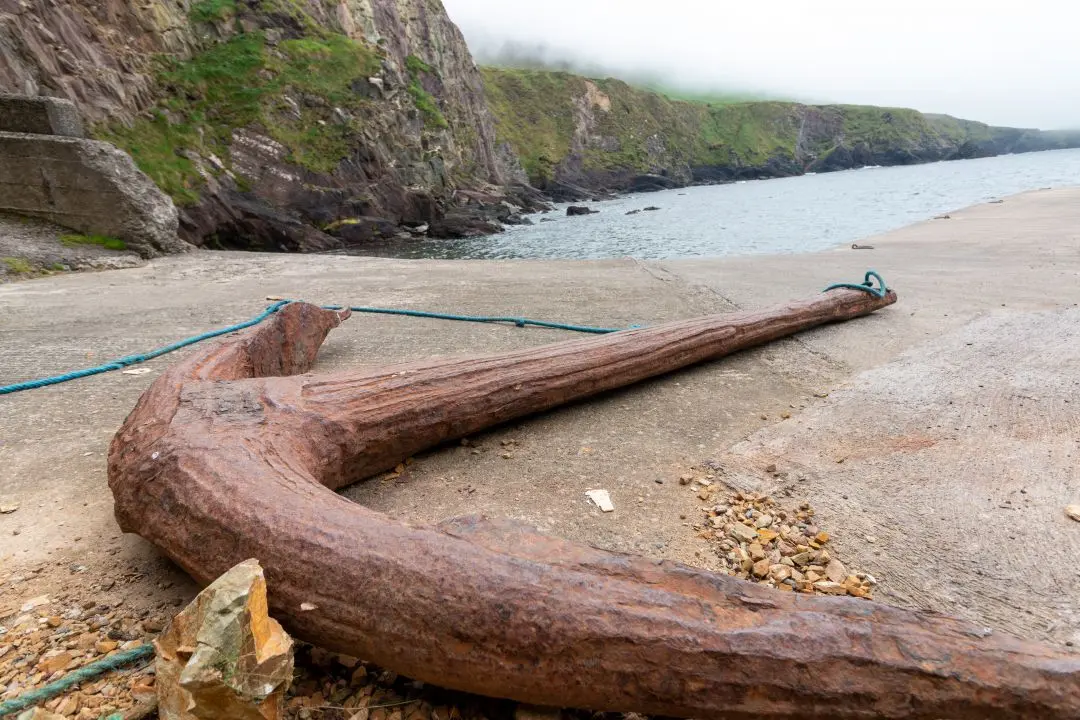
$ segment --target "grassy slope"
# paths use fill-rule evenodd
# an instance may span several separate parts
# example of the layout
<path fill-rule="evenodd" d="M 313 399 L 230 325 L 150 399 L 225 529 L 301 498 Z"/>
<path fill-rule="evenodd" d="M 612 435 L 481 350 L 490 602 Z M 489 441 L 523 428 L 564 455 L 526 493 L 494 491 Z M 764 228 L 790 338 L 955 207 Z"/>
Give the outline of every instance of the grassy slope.
<path fill-rule="evenodd" d="M 575 127 L 575 100 L 585 96 L 587 82 L 593 82 L 611 101 L 610 113 L 593 108 L 594 124 L 588 133 L 606 140 L 586 143 L 581 166 L 586 173 L 619 170 L 644 173 L 657 168 L 657 153 L 648 153 L 648 137 L 661 135 L 666 155 L 659 164 L 684 164 L 695 167 L 752 168 L 779 163 L 796 171 L 812 158 L 826 156 L 838 147 L 862 146 L 874 153 L 899 152 L 921 157 L 953 151 L 966 143 L 988 143 L 1001 135 L 1000 129 L 943 115 L 928 115 L 909 109 L 846 105 L 808 106 L 782 101 L 720 102 L 693 102 L 680 100 L 611 79 L 589 80 L 568 73 L 533 70 L 482 68 L 489 101 L 497 120 L 500 139 L 510 142 L 534 183 L 550 179 L 559 163 L 566 161 L 572 150 Z M 807 125 L 817 125 L 817 132 L 800 132 L 808 115 Z"/>
<path fill-rule="evenodd" d="M 165 93 L 150 115 L 130 127 L 118 126 L 100 129 L 97 135 L 129 151 L 141 169 L 181 205 L 196 201 L 202 181 L 191 161 L 177 151 L 192 150 L 207 158 L 211 153 L 228 161 L 227 147 L 234 129 L 256 124 L 288 148 L 295 163 L 315 171 L 330 172 L 349 151 L 353 130 L 348 123 L 332 122 L 329 108 L 300 105 L 298 110 L 284 105 L 283 96 L 307 94 L 324 98 L 328 105 L 357 110 L 365 101 L 350 90 L 350 84 L 379 68 L 376 53 L 343 36 L 325 32 L 268 46 L 262 32 L 241 33 L 183 63 L 162 65 L 158 80 Z"/>
<path fill-rule="evenodd" d="M 233 129 L 254 127 L 288 148 L 291 163 L 316 172 L 330 173 L 352 153 L 376 102 L 355 92 L 354 84 L 380 72 L 381 50 L 319 26 L 296 0 L 263 0 L 245 5 L 248 15 L 283 18 L 292 31 L 301 27 L 303 36 L 270 44 L 264 31 L 245 32 L 236 19 L 236 0 L 202 0 L 193 4 L 188 17 L 194 23 L 230 29 L 231 37 L 182 62 L 163 58 L 156 77 L 161 98 L 148 115 L 131 126 L 116 125 L 95 128 L 95 135 L 128 150 L 140 168 L 181 205 L 197 202 L 204 181 L 188 156 L 190 151 L 206 159 L 212 154 L 229 164 L 228 147 Z M 417 58 L 408 58 L 409 94 L 427 129 L 440 132 L 449 126 L 436 101 L 421 85 L 424 75 L 435 71 Z M 345 111 L 345 119 L 335 108 Z"/>

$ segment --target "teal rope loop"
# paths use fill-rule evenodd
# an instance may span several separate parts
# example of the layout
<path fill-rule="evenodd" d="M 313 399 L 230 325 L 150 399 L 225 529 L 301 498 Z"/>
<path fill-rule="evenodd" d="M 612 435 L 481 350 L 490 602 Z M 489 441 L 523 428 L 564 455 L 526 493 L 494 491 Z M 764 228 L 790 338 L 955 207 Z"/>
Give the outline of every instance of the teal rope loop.
<path fill-rule="evenodd" d="M 880 274 L 873 270 L 868 270 L 865 275 L 863 284 L 843 283 L 832 284 L 822 291 L 827 292 L 836 289 L 851 289 L 866 292 L 878 298 L 884 298 L 888 292 L 889 289 Z M 876 278 L 877 283 L 877 287 L 874 286 L 873 282 Z"/>
<path fill-rule="evenodd" d="M 16 698 L 0 703 L 0 717 L 11 714 L 17 713 L 53 698 L 82 683 L 103 674 L 140 660 L 150 657 L 154 654 L 153 645 L 145 644 L 112 655 L 79 668 L 59 679 L 42 687 L 27 692 Z"/>
<path fill-rule="evenodd" d="M 125 368 L 200 342 L 251 327 L 260 323 L 288 304 L 303 301 L 281 300 L 271 305 L 261 313 L 250 320 L 223 328 L 199 334 L 145 353 L 127 356 L 98 366 L 50 377 L 0 386 L 0 395 L 45 387 Z M 360 313 L 372 313 L 482 323 L 511 323 L 520 328 L 528 326 L 595 334 L 607 334 L 619 331 L 623 328 L 605 328 L 552 322 L 513 317 L 473 316 L 362 306 L 351 306 L 349 310 Z M 345 307 L 330 305 L 322 308 L 341 311 Z M 639 328 L 634 325 L 627 329 Z"/>

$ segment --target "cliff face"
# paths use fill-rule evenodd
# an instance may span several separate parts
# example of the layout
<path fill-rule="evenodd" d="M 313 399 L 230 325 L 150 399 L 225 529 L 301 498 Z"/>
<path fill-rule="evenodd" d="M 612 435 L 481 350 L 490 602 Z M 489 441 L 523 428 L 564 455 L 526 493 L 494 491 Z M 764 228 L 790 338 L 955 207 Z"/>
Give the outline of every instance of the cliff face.
<path fill-rule="evenodd" d="M 122 0 L 0 0 L 0 90 L 58 95 L 76 101 L 97 135 L 129 151 L 143 170 L 182 206 L 182 235 L 199 245 L 295 250 L 324 249 L 395 233 L 400 226 L 425 228 L 436 234 L 462 234 L 495 229 L 488 221 L 510 213 L 497 187 L 514 174 L 503 169 L 480 79 L 463 38 L 437 0 L 154 0 L 136 4 Z"/>
<path fill-rule="evenodd" d="M 755 102 L 714 105 L 679 101 L 614 80 L 592 80 L 561 72 L 482 68 L 488 98 L 497 119 L 498 138 L 515 149 L 532 183 L 568 198 L 592 190 L 656 189 L 681 185 L 829 171 L 869 165 L 897 165 L 1080 145 L 1080 134 L 1053 134 L 1030 130 L 998 128 L 941 115 L 928 115 L 907 109 L 841 105 L 813 106 L 787 102 Z"/>

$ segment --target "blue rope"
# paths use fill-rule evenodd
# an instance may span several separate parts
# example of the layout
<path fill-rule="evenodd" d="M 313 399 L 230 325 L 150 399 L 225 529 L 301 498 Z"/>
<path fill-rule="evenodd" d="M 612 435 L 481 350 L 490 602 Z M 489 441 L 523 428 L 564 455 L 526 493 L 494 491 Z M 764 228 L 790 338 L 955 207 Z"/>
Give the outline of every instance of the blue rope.
<path fill-rule="evenodd" d="M 878 298 L 884 298 L 889 289 L 880 274 L 873 270 L 866 271 L 863 284 L 843 283 L 839 283 L 828 286 L 823 292 L 827 292 L 836 289 L 852 289 L 866 292 Z M 877 282 L 877 287 L 874 287 L 873 281 L 875 278 Z"/>
<path fill-rule="evenodd" d="M 626 329 L 633 329 L 641 326 L 633 325 L 628 328 L 607 328 L 550 322 L 517 317 L 489 316 L 474 316 L 450 314 L 400 309 L 393 309 L 363 306 L 350 306 L 349 310 L 360 313 L 384 314 L 444 320 L 483 323 L 509 323 L 521 328 L 530 326 L 594 334 L 608 334 Z M 322 306 L 326 309 L 337 310 L 344 309 L 340 306 Z"/>
<path fill-rule="evenodd" d="M 251 320 L 190 337 L 143 354 L 130 355 L 98 366 L 45 378 L 0 386 L 0 395 L 49 386 L 125 368 L 200 342 L 251 327 L 260 323 L 286 305 L 297 301 L 285 299 L 277 301 Z M 354 312 L 403 316 L 478 323 L 509 323 L 521 328 L 529 326 L 593 334 L 608 334 L 627 329 L 637 329 L 640 325 L 632 325 L 627 328 L 608 328 L 551 322 L 518 317 L 502 316 L 475 316 L 364 306 L 351 306 L 347 309 Z M 866 273 L 864 284 L 841 283 L 830 285 L 824 292 L 840 288 L 860 290 L 881 298 L 885 296 L 888 290 L 883 278 L 876 272 L 871 270 Z M 324 309 L 341 310 L 344 306 L 328 305 Z M 876 279 L 879 287 L 874 287 L 872 279 Z"/>
<path fill-rule="evenodd" d="M 279 300 L 251 320 L 197 335 L 145 353 L 128 356 L 94 367 L 45 378 L 0 386 L 0 395 L 49 386 L 125 368 L 200 342 L 251 327 L 260 323 L 286 305 L 301 301 Z M 619 328 L 604 328 L 549 322 L 524 318 L 456 315 L 430 312 L 360 306 L 349 307 L 353 312 L 396 315 L 484 323 L 512 323 L 518 327 L 531 326 L 596 334 L 606 334 L 619 331 Z M 323 306 L 324 309 L 341 310 L 343 306 Z M 630 328 L 640 327 L 635 325 Z"/>
<path fill-rule="evenodd" d="M 144 362 L 185 347 L 219 336 L 257 325 L 285 305 L 290 301 L 278 301 L 257 316 L 248 321 L 217 330 L 199 334 L 143 354 L 131 355 L 97 366 L 51 377 L 17 383 L 0 387 L 0 395 L 44 387 L 121 369 L 136 364 Z"/>
<path fill-rule="evenodd" d="M 153 655 L 154 651 L 152 644 L 144 644 L 112 655 L 79 668 L 59 679 L 42 687 L 29 691 L 14 699 L 0 703 L 0 717 L 19 712 L 55 697 L 82 683 L 105 673 Z"/>

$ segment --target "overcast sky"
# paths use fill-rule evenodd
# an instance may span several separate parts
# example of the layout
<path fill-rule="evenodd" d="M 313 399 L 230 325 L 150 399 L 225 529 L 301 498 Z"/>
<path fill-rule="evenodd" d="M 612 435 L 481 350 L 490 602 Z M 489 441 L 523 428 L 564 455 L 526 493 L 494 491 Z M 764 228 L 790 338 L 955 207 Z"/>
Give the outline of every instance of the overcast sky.
<path fill-rule="evenodd" d="M 537 0 L 443 0 L 450 14 L 464 32 L 479 60 L 494 55 L 507 41 L 540 50 L 552 59 L 564 59 L 609 69 L 610 75 L 655 73 L 668 84 L 692 88 L 751 91 L 815 102 L 846 102 L 910 107 L 1003 125 L 1050 128 L 1080 128 L 1080 3 L 1075 0 L 1030 0 L 1026 2 L 955 0 L 880 2 L 871 0 Z"/>

